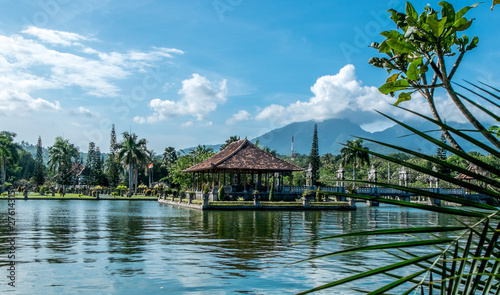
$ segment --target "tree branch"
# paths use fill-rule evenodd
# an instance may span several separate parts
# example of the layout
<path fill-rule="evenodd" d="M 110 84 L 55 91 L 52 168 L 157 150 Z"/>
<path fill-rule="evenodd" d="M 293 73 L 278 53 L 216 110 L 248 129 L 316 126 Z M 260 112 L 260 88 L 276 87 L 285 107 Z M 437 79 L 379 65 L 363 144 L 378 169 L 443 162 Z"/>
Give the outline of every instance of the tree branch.
<path fill-rule="evenodd" d="M 451 80 L 455 73 L 458 67 L 462 60 L 465 53 L 465 51 L 461 51 L 454 64 L 452 68 L 448 77 L 448 80 L 452 81 Z"/>

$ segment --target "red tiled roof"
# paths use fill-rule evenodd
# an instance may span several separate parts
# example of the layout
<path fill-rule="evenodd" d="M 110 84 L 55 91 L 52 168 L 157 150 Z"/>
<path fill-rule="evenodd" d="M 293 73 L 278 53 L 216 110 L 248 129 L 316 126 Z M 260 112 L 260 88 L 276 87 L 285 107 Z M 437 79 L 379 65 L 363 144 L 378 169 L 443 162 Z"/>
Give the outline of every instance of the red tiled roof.
<path fill-rule="evenodd" d="M 456 179 L 465 180 L 474 180 L 475 178 L 469 175 L 468 175 L 461 173 L 455 177 Z M 478 170 L 477 166 L 472 165 L 470 164 L 466 169 L 471 172 L 478 174 L 480 174 Z"/>
<path fill-rule="evenodd" d="M 245 139 L 234 142 L 218 153 L 205 161 L 197 164 L 187 169 L 183 170 L 185 172 L 198 172 L 205 171 L 228 170 L 240 170 L 271 171 L 302 171 L 302 168 L 278 158 L 264 151 L 245 138 Z"/>

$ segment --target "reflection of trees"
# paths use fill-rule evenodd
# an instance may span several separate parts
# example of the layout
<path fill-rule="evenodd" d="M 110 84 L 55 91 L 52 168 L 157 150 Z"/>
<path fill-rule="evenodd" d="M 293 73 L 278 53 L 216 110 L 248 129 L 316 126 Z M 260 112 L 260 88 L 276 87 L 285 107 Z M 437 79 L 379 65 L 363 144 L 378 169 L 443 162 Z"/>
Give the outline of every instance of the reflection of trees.
<path fill-rule="evenodd" d="M 109 233 L 108 242 L 109 252 L 128 255 L 144 253 L 144 246 L 146 243 L 145 239 L 142 237 L 144 233 L 144 217 L 141 213 L 141 208 L 137 206 L 133 206 L 132 204 L 126 204 L 125 206 L 111 208 L 108 210 L 115 210 L 118 212 L 109 212 L 106 214 L 108 218 L 106 227 L 107 227 Z"/>
<path fill-rule="evenodd" d="M 108 259 L 110 263 L 118 262 L 118 272 L 123 275 L 131 275 L 143 273 L 143 264 L 144 260 L 143 255 L 147 241 L 144 237 L 145 231 L 144 225 L 147 214 L 143 212 L 140 202 L 129 202 L 117 204 L 109 208 L 106 214 L 107 218 L 107 222 L 106 226 L 109 235 L 107 238 L 108 247 L 107 252 L 112 254 Z M 130 268 L 133 264 L 134 268 Z"/>
<path fill-rule="evenodd" d="M 77 261 L 71 259 L 71 255 L 77 254 L 76 253 L 74 248 L 77 242 L 75 238 L 75 234 L 78 229 L 74 219 L 74 215 L 68 203 L 64 202 L 51 207 L 48 219 L 48 226 L 47 231 L 49 232 L 50 236 L 46 245 L 47 248 L 52 250 L 55 254 L 53 257 L 46 259 L 50 263 L 73 263 Z"/>

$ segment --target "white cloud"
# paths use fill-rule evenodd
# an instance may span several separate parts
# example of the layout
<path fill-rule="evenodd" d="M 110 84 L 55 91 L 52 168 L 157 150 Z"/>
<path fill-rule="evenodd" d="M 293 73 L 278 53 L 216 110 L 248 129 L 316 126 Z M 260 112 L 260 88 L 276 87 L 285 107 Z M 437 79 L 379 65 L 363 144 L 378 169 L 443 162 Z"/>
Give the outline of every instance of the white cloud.
<path fill-rule="evenodd" d="M 75 41 L 86 41 L 90 39 L 75 33 L 60 31 L 52 30 L 30 26 L 25 30 L 20 33 L 22 33 L 31 35 L 38 38 L 43 42 L 55 45 L 69 46 L 76 45 L 82 45 L 79 43 L 75 43 Z"/>
<path fill-rule="evenodd" d="M 217 84 L 198 74 L 194 73 L 190 79 L 187 79 L 182 82 L 182 87 L 178 92 L 180 99 L 176 101 L 172 100 L 168 100 L 152 99 L 149 105 L 153 110 L 153 114 L 146 118 L 142 117 L 135 117 L 134 121 L 138 123 L 155 123 L 167 119 L 185 115 L 194 117 L 199 121 L 205 120 L 208 114 L 216 110 L 217 106 L 225 102 L 227 93 L 226 79 Z"/>
<path fill-rule="evenodd" d="M 392 106 L 397 99 L 380 93 L 375 86 L 363 86 L 356 76 L 354 65 L 346 65 L 335 75 L 321 76 L 311 88 L 313 95 L 308 101 L 297 101 L 286 106 L 274 104 L 267 106 L 256 115 L 256 120 L 270 120 L 279 126 L 294 122 L 311 120 L 320 121 L 333 118 L 348 119 L 353 122 L 373 130 L 382 129 L 377 127 L 387 127 L 387 122 L 383 122 L 380 115 L 373 110 L 381 111 L 386 114 L 396 116 L 400 118 L 410 116 L 408 113 Z M 414 95 L 411 101 L 406 102 L 401 105 L 427 115 L 431 115 L 427 103 L 420 95 Z M 456 113 L 455 109 L 450 108 L 453 103 L 448 99 L 437 98 L 436 103 L 445 107 L 441 107 L 444 117 L 449 118 L 445 115 Z"/>
<path fill-rule="evenodd" d="M 70 114 L 74 116 L 81 116 L 89 118 L 94 118 L 98 115 L 95 113 L 94 113 L 88 109 L 84 107 L 80 106 L 76 111 L 70 111 Z"/>
<path fill-rule="evenodd" d="M 249 120 L 251 117 L 250 113 L 244 110 L 240 110 L 240 111 L 227 120 L 226 119 L 226 124 L 229 125 L 233 125 L 241 121 Z"/>
<path fill-rule="evenodd" d="M 117 97 L 122 90 L 116 85 L 115 81 L 126 79 L 136 71 L 148 66 L 153 62 L 166 58 L 172 58 L 174 54 L 183 54 L 179 49 L 154 47 L 148 52 L 142 52 L 131 50 L 125 53 L 109 52 L 100 52 L 77 42 L 88 42 L 94 40 L 77 34 L 34 27 L 30 27 L 23 31 L 23 35 L 0 36 L 0 111 L 21 110 L 42 110 L 49 111 L 60 110 L 61 106 L 59 102 L 47 97 L 35 97 L 34 91 L 62 89 L 68 89 L 72 87 L 80 88 L 88 95 L 100 97 Z M 59 45 L 65 47 L 63 52 L 50 47 L 54 45 Z M 43 93 L 53 96 L 58 95 L 48 92 Z M 36 38 L 28 38 L 32 35 Z"/>

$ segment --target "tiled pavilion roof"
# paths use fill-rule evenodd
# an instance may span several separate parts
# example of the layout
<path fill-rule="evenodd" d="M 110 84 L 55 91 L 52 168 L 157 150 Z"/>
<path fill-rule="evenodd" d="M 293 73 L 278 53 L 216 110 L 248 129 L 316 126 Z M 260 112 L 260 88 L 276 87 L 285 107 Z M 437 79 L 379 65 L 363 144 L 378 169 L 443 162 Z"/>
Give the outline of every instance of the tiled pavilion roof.
<path fill-rule="evenodd" d="M 481 175 L 485 176 L 489 173 L 487 173 L 481 169 L 480 170 L 477 166 L 470 164 L 469 165 L 466 169 L 471 172 Z M 455 177 L 456 179 L 465 180 L 474 180 L 475 178 L 469 175 L 468 175 L 461 173 Z"/>
<path fill-rule="evenodd" d="M 274 172 L 293 171 L 302 171 L 303 168 L 278 158 L 264 151 L 256 146 L 250 141 L 245 138 L 245 139 L 234 142 L 229 145 L 223 150 L 206 160 L 182 171 L 187 172 L 215 172 L 223 170 L 236 171 Z"/>

